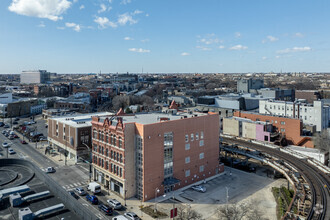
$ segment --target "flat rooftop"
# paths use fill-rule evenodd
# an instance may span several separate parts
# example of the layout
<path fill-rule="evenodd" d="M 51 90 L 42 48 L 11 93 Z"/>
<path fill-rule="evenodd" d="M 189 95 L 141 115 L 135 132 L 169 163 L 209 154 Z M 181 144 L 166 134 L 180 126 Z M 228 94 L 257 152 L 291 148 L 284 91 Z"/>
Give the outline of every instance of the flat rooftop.
<path fill-rule="evenodd" d="M 205 113 L 195 112 L 191 114 L 187 112 L 178 112 L 175 114 L 170 113 L 166 113 L 156 112 L 158 113 L 152 112 L 154 113 L 138 114 L 127 116 L 119 116 L 117 117 L 122 117 L 124 125 L 126 123 L 131 123 L 148 124 L 152 124 L 160 122 L 162 118 L 165 118 L 170 121 L 183 119 L 185 118 L 189 118 L 209 115 Z M 99 121 L 103 122 L 107 117 L 101 116 Z M 118 121 L 116 116 L 112 121 L 116 123 Z M 110 117 L 108 117 L 110 119 L 111 115 Z"/>
<path fill-rule="evenodd" d="M 97 112 L 99 113 L 82 114 L 70 116 L 65 116 L 55 117 L 51 119 L 54 120 L 64 124 L 68 125 L 72 127 L 85 127 L 92 126 L 91 121 L 92 121 L 92 117 L 97 117 L 97 116 L 101 117 L 102 116 L 106 116 L 110 117 L 115 114 L 108 112 Z"/>

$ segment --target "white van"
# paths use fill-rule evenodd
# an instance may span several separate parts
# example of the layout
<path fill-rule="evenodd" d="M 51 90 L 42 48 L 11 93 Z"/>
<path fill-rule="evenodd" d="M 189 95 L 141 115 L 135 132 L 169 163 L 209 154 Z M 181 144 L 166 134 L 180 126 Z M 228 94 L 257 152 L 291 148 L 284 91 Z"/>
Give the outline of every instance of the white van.
<path fill-rule="evenodd" d="M 91 184 L 90 182 L 87 188 L 87 190 L 93 192 L 95 194 L 96 194 L 101 192 L 101 188 L 100 184 L 99 184 L 95 182 L 91 182 Z"/>
<path fill-rule="evenodd" d="M 112 220 L 128 220 L 125 216 L 121 215 L 119 215 L 117 216 L 112 218 Z"/>

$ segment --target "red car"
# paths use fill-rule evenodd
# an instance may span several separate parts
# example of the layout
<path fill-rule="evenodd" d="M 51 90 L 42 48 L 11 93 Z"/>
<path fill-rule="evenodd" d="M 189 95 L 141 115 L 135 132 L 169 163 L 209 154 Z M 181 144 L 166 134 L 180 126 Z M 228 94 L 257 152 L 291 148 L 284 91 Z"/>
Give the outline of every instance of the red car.
<path fill-rule="evenodd" d="M 27 142 L 23 140 L 21 140 L 22 145 L 23 144 L 27 144 Z"/>
<path fill-rule="evenodd" d="M 20 138 L 15 134 L 12 136 L 15 138 Z"/>

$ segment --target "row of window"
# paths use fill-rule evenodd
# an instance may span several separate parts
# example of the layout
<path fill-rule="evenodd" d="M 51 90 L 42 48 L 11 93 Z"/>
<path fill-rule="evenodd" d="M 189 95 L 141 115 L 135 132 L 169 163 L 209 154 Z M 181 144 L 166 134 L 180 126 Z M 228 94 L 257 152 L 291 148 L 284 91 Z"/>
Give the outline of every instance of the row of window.
<path fill-rule="evenodd" d="M 190 163 L 190 157 L 189 156 L 185 158 L 185 163 L 187 163 L 185 164 Z M 205 152 L 199 154 L 199 159 L 204 159 L 204 153 Z"/>
<path fill-rule="evenodd" d="M 204 134 L 202 130 L 200 133 L 200 135 L 200 137 L 198 132 L 196 132 L 195 136 L 192 132 L 190 136 L 190 141 L 194 141 L 194 139 L 197 140 L 199 140 L 199 136 L 201 140 L 202 139 L 204 138 Z M 187 133 L 185 136 L 185 142 L 189 142 L 189 136 Z"/>
<path fill-rule="evenodd" d="M 202 166 L 199 166 L 199 172 L 204 172 L 204 165 L 200 165 Z M 190 175 L 190 170 L 186 170 L 185 173 L 185 177 L 189 177 Z"/>
<path fill-rule="evenodd" d="M 93 130 L 93 139 L 97 140 L 113 145 L 113 146 L 117 146 L 117 136 L 113 134 L 108 135 L 108 133 L 104 134 L 103 132 L 97 132 L 97 130 Z M 118 139 L 118 147 L 121 148 L 122 148 L 123 142 L 122 137 L 119 136 Z"/>
<path fill-rule="evenodd" d="M 110 163 L 110 170 L 109 167 L 109 163 L 108 161 L 104 161 L 104 159 L 100 158 L 96 157 L 98 156 L 93 156 L 93 163 L 96 164 L 101 167 L 120 177 L 122 177 L 123 173 L 123 172 L 122 168 L 112 163 Z"/>
<path fill-rule="evenodd" d="M 94 145 L 93 148 L 94 151 L 99 153 L 107 157 L 111 156 L 110 157 L 110 158 L 118 162 L 122 163 L 123 161 L 123 155 L 120 153 L 116 152 L 112 150 L 111 149 L 110 154 L 109 156 L 109 152 L 108 148 L 103 148 L 105 147 L 101 146 Z"/>
<path fill-rule="evenodd" d="M 185 150 L 190 150 L 190 143 L 186 143 L 185 146 Z M 202 146 L 204 146 L 204 140 L 200 140 L 199 143 L 200 148 Z"/>

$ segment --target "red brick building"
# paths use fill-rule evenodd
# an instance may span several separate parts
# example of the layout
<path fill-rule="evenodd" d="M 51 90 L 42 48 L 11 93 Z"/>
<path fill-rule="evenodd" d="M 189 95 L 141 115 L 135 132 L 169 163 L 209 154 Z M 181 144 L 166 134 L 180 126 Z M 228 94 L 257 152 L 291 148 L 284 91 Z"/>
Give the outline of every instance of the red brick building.
<path fill-rule="evenodd" d="M 134 196 L 145 201 L 169 192 L 212 176 L 224 171 L 222 166 L 219 165 L 219 114 L 201 114 L 177 113 L 173 110 L 173 114 L 156 113 L 129 115 L 124 115 L 112 117 L 93 117 L 92 121 L 93 143 L 93 178 L 110 190 L 125 198 L 133 197 Z"/>
<path fill-rule="evenodd" d="M 311 137 L 306 136 L 302 136 L 303 123 L 300 119 L 283 117 L 267 115 L 256 113 L 247 112 L 235 111 L 234 116 L 238 117 L 252 119 L 250 120 L 257 121 L 262 121 L 270 123 L 276 128 L 277 132 L 278 132 L 284 135 L 289 144 L 300 146 L 304 146 L 312 148 L 314 147 Z"/>

